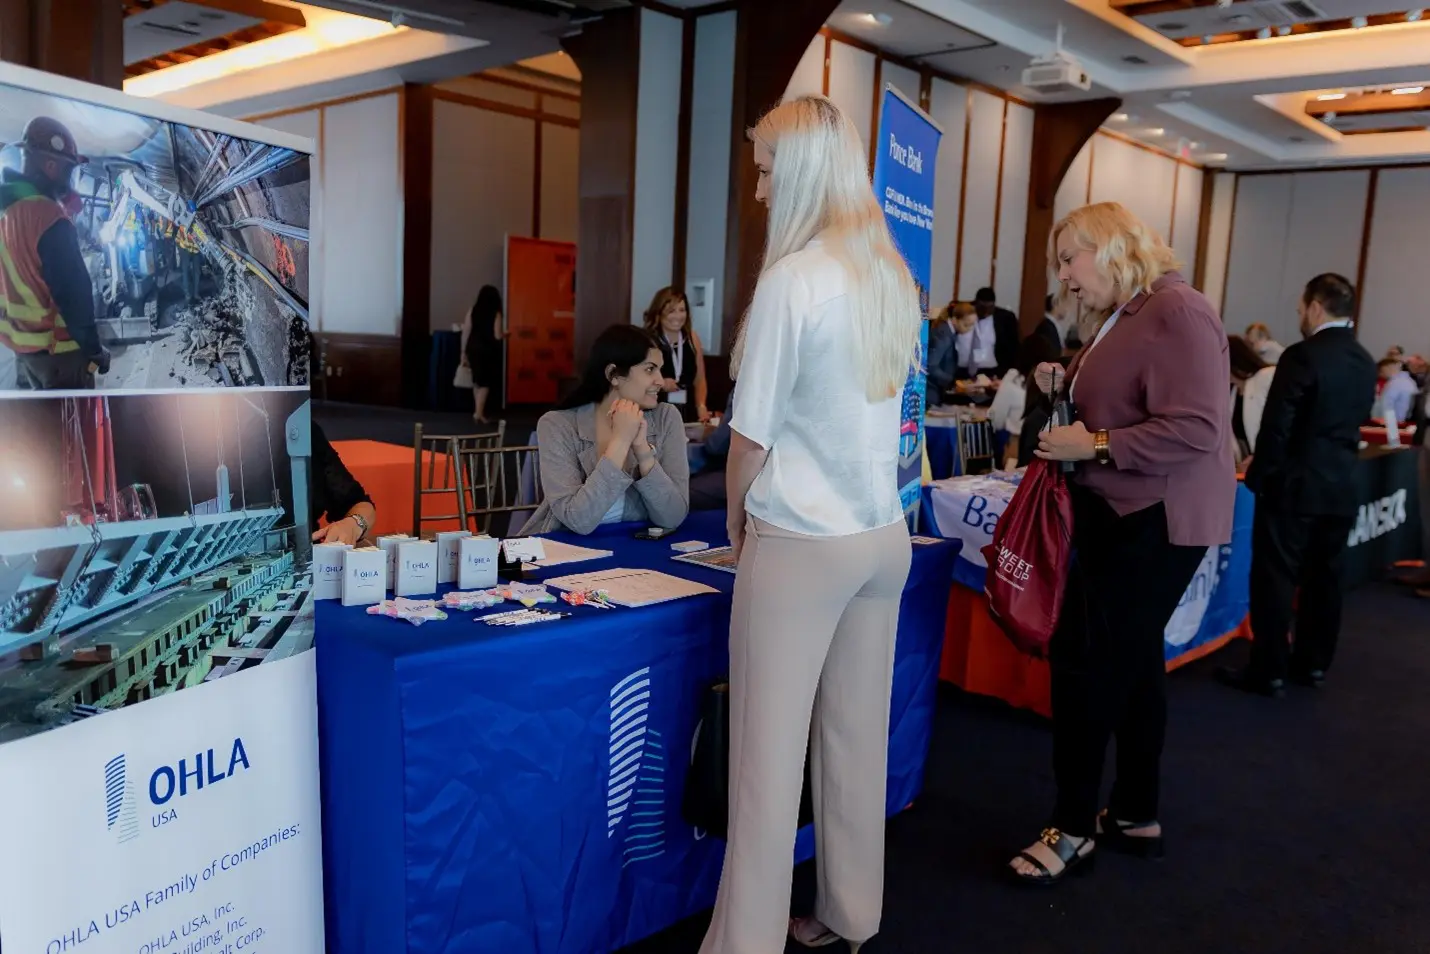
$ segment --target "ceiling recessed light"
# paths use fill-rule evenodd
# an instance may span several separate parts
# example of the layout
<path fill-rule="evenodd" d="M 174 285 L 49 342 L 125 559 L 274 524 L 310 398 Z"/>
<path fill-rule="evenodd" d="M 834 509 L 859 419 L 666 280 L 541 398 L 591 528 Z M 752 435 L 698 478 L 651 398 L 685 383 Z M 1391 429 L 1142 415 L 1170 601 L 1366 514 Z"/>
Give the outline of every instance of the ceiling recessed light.
<path fill-rule="evenodd" d="M 1421 9 L 1413 9 L 1408 11 L 1405 16 L 1408 22 L 1417 22 L 1422 18 L 1424 11 Z"/>
<path fill-rule="evenodd" d="M 892 16 L 887 13 L 880 12 L 880 13 L 865 14 L 864 18 L 870 23 L 877 26 L 888 26 L 892 21 Z"/>
<path fill-rule="evenodd" d="M 1292 27 L 1284 25 L 1277 27 L 1277 35 L 1283 37 L 1289 36 L 1292 32 Z"/>
<path fill-rule="evenodd" d="M 1391 91 L 1392 95 L 1411 95 L 1418 94 L 1424 91 L 1425 86 L 1408 86 L 1392 89 Z"/>
<path fill-rule="evenodd" d="M 1160 137 L 1165 135 L 1166 130 L 1161 127 L 1151 127 L 1144 131 L 1147 136 L 1154 137 Z"/>
<path fill-rule="evenodd" d="M 1168 33 L 1178 32 L 1186 29 L 1187 24 L 1181 22 L 1172 21 L 1160 23 L 1156 26 L 1160 31 Z"/>
<path fill-rule="evenodd" d="M 1208 153 L 1201 156 L 1204 161 L 1211 162 L 1224 162 L 1229 156 L 1225 153 Z"/>
<path fill-rule="evenodd" d="M 1256 35 L 1258 39 L 1262 39 L 1262 40 L 1270 38 L 1272 34 L 1271 28 L 1269 27 L 1263 27 L 1257 31 Z"/>
<path fill-rule="evenodd" d="M 1202 144 L 1197 141 L 1192 141 L 1187 143 L 1187 148 L 1190 150 L 1195 150 L 1201 148 Z"/>
<path fill-rule="evenodd" d="M 1203 35 L 1201 38 L 1201 43 L 1204 45 L 1211 45 L 1213 38 L 1211 35 Z"/>
<path fill-rule="evenodd" d="M 1354 16 L 1351 21 L 1352 27 L 1356 29 L 1362 29 L 1368 27 L 1368 19 L 1364 16 Z"/>
<path fill-rule="evenodd" d="M 1289 142 L 1297 143 L 1301 143 L 1305 142 L 1305 137 L 1298 135 L 1287 136 Z"/>
<path fill-rule="evenodd" d="M 1111 115 L 1110 120 L 1117 122 L 1126 122 L 1129 118 L 1129 114 L 1125 112 L 1119 112 Z"/>
<path fill-rule="evenodd" d="M 1225 18 L 1225 22 L 1229 24 L 1242 25 L 1252 22 L 1253 18 L 1249 15 L 1245 14 L 1234 14 Z"/>
<path fill-rule="evenodd" d="M 1336 92 L 1334 93 L 1325 93 L 1321 94 L 1316 97 L 1318 101 L 1331 101 L 1344 99 L 1348 95 L 1344 92 Z"/>

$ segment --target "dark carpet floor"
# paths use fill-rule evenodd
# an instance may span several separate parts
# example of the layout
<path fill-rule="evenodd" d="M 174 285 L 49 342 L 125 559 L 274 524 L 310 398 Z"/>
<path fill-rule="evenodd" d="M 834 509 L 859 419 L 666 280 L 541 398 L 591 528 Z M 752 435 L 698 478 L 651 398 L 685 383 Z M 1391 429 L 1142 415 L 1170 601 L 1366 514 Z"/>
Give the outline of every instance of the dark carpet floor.
<path fill-rule="evenodd" d="M 1173 673 L 1162 817 L 1167 829 L 1168 859 L 1149 863 L 1105 853 L 1094 873 L 1046 891 L 1008 884 L 1001 869 L 1011 855 L 1035 838 L 1051 802 L 1050 734 L 1041 720 L 947 689 L 940 700 L 925 790 L 915 807 L 890 821 L 883 931 L 863 952 L 885 954 L 1407 954 L 1430 953 L 1430 824 L 1430 656 L 1430 604 L 1388 584 L 1366 588 L 1349 597 L 1340 657 L 1324 690 L 1295 689 L 1280 702 L 1242 695 L 1212 682 L 1213 667 L 1243 660 L 1241 645 Z M 627 954 L 695 954 L 708 921 L 706 913 L 622 953 Z M 796 872 L 794 908 L 804 914 L 812 903 L 813 867 L 804 865 Z"/>

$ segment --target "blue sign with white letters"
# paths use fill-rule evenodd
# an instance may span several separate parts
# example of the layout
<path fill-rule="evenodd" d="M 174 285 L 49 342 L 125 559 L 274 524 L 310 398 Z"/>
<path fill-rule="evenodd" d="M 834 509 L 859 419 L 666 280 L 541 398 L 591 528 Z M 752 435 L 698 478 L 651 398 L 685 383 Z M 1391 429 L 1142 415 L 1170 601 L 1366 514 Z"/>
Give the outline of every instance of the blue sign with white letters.
<path fill-rule="evenodd" d="M 880 115 L 873 175 L 873 191 L 882 207 L 893 238 L 913 276 L 919 290 L 921 314 L 927 319 L 933 236 L 934 196 L 937 156 L 942 131 L 925 112 L 910 103 L 891 86 L 886 86 Z M 899 482 L 904 509 L 911 527 L 916 525 L 920 499 L 924 435 L 923 429 L 928 331 L 926 320 L 921 326 L 919 356 L 905 386 L 901 419 Z"/>

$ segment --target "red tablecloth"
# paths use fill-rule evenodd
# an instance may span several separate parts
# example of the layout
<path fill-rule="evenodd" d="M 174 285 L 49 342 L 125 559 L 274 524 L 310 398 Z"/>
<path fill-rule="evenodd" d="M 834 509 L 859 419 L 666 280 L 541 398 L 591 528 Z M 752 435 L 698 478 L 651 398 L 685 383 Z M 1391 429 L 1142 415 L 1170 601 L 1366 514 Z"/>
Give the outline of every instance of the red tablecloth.
<path fill-rule="evenodd" d="M 414 447 L 367 440 L 333 441 L 333 447 L 347 468 L 364 488 L 373 501 L 377 518 L 371 532 L 374 537 L 394 533 L 413 533 Z M 458 511 L 456 495 L 454 491 L 423 496 L 423 516 L 454 514 Z M 423 522 L 420 535 L 429 535 L 438 531 L 460 529 L 459 520 Z M 437 454 L 435 464 L 439 482 L 446 471 L 448 455 Z M 424 454 L 423 473 L 425 478 L 432 455 Z"/>
<path fill-rule="evenodd" d="M 940 677 L 969 692 L 999 698 L 1014 706 L 1051 716 L 1050 675 L 1047 662 L 1029 657 L 1015 648 L 990 616 L 985 595 L 955 584 L 950 593 Z M 1244 620 L 1236 630 L 1201 646 L 1168 664 L 1169 671 L 1217 650 L 1235 638 L 1251 638 L 1249 620 Z"/>

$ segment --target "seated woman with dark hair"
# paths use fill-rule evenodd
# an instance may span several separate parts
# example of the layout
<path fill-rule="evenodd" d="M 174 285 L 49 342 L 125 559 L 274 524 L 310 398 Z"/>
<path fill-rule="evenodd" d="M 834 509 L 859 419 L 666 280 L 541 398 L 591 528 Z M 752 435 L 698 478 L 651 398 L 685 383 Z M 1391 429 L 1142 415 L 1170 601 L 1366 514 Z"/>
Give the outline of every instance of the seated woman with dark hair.
<path fill-rule="evenodd" d="M 684 425 L 678 408 L 661 402 L 663 356 L 652 336 L 631 325 L 616 325 L 605 330 L 595 341 L 581 382 L 559 408 L 542 416 L 537 428 L 543 500 L 522 531 L 528 535 L 563 529 L 586 535 L 607 522 L 642 521 L 670 530 L 682 524 L 689 510 L 689 472 Z"/>

